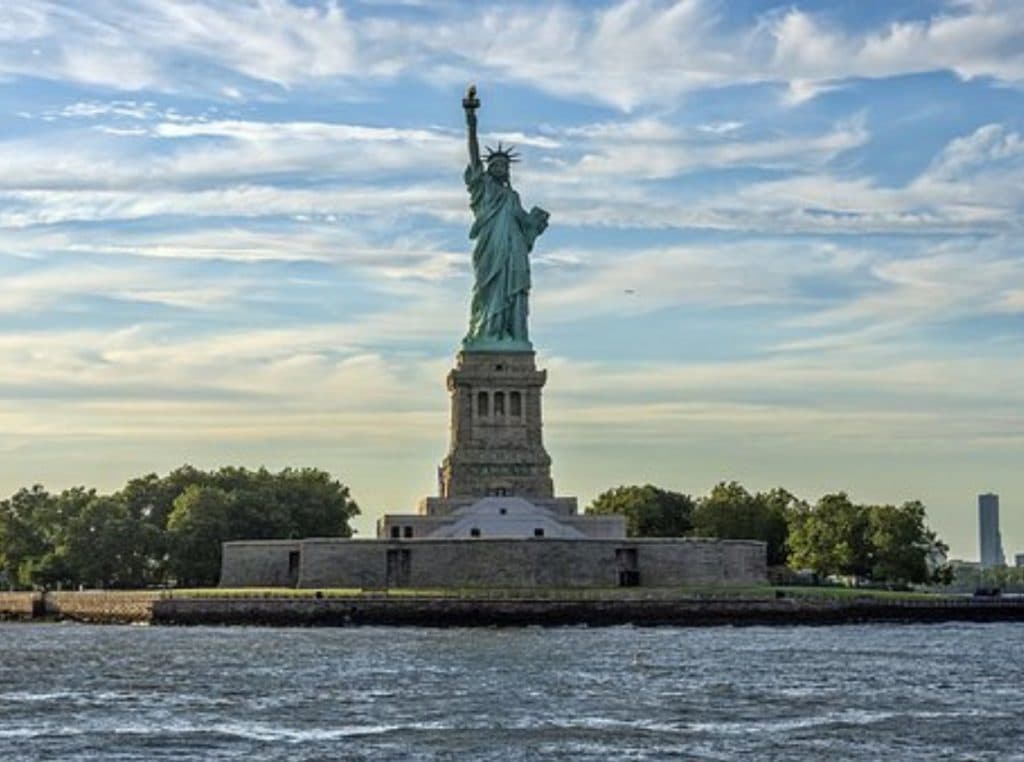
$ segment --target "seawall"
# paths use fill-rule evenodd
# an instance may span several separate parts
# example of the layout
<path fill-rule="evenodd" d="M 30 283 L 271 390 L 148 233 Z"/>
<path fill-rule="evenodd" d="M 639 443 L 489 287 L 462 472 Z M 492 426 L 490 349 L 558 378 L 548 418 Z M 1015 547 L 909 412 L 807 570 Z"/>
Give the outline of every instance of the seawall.
<path fill-rule="evenodd" d="M 0 592 L 0 621 L 11 620 L 29 620 L 43 615 L 44 600 L 41 593 L 29 592 Z"/>
<path fill-rule="evenodd" d="M 103 623 L 144 622 L 165 625 L 343 626 L 366 625 L 467 626 L 580 625 L 598 626 L 632 624 L 645 626 L 782 625 L 820 625 L 883 622 L 922 623 L 960 621 L 979 622 L 1024 621 L 1024 599 L 983 600 L 967 598 L 888 599 L 874 596 L 831 598 L 818 596 L 748 597 L 728 593 L 681 596 L 678 591 L 663 591 L 651 596 L 623 596 L 591 593 L 584 597 L 540 597 L 461 594 L 457 596 L 362 593 L 299 596 L 283 590 L 281 594 L 191 594 L 159 591 L 90 592 L 0 593 L 0 618 L 31 620 L 44 618 Z"/>
<path fill-rule="evenodd" d="M 69 620 L 99 623 L 123 623 L 152 622 L 154 603 L 161 597 L 162 591 L 61 591 L 57 592 L 0 592 L 0 620 Z"/>
<path fill-rule="evenodd" d="M 251 624 L 285 626 L 405 625 L 426 626 L 620 625 L 671 626 L 839 624 L 873 622 L 1024 621 L 1024 600 L 1004 601 L 922 601 L 787 599 L 712 597 L 693 599 L 594 598 L 582 600 L 417 597 L 382 597 L 321 598 L 317 599 L 229 598 L 220 599 L 174 598 L 158 601 L 154 608 L 154 621 L 170 624 Z"/>

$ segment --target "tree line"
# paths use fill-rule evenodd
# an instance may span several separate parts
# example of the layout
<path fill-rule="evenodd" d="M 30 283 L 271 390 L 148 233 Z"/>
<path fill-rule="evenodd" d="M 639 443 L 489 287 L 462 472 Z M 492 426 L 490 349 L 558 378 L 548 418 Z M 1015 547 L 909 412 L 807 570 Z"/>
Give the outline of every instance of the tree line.
<path fill-rule="evenodd" d="M 697 536 L 730 539 L 754 539 L 766 542 L 769 566 L 810 571 L 822 577 L 834 575 L 884 583 L 904 583 L 949 582 L 951 572 L 944 559 L 948 548 L 926 524 L 925 506 L 918 500 L 897 505 L 856 504 L 843 492 L 824 495 L 812 505 L 782 488 L 752 493 L 736 482 L 718 483 L 707 496 L 695 497 L 650 485 L 619 486 L 599 494 L 586 511 L 593 514 L 623 514 L 629 536 Z"/>
<path fill-rule="evenodd" d="M 131 588 L 216 585 L 219 575 L 221 542 L 240 539 L 283 539 L 316 536 L 350 537 L 350 520 L 360 512 L 347 487 L 319 468 L 287 469 L 277 472 L 230 467 L 208 472 L 187 465 L 162 476 L 151 474 L 130 480 L 119 490 L 109 495 L 79 486 L 53 494 L 40 485 L 21 489 L 0 503 L 0 587 Z M 889 583 L 949 582 L 951 570 L 944 562 L 946 547 L 926 524 L 925 508 L 918 500 L 896 505 L 855 505 L 844 492 L 829 494 L 810 504 L 782 488 L 752 493 L 736 482 L 721 482 L 705 496 L 695 497 L 650 485 L 620 486 L 603 492 L 587 509 L 588 514 L 623 514 L 629 536 L 670 537 L 691 536 L 764 540 L 770 566 Z"/>
<path fill-rule="evenodd" d="M 204 586 L 217 584 L 220 567 L 220 542 L 239 539 L 282 539 L 315 536 L 351 537 L 350 519 L 360 512 L 347 487 L 322 470 L 312 468 L 286 469 L 279 472 L 230 467 L 207 472 L 185 465 L 164 476 L 151 474 L 130 480 L 113 495 L 79 486 L 53 494 L 40 485 L 21 489 L 0 503 L 0 584 L 10 587 L 79 588 L 143 588 L 153 586 Z"/>

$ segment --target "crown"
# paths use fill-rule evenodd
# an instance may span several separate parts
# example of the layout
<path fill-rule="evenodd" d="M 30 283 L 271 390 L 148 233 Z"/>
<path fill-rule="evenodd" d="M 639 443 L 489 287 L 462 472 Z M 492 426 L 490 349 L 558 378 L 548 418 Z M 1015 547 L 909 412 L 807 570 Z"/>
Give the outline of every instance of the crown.
<path fill-rule="evenodd" d="M 489 162 L 495 159 L 503 159 L 510 163 L 515 163 L 519 161 L 519 156 L 511 145 L 503 147 L 500 141 L 497 150 L 485 145 L 487 153 L 484 159 Z"/>

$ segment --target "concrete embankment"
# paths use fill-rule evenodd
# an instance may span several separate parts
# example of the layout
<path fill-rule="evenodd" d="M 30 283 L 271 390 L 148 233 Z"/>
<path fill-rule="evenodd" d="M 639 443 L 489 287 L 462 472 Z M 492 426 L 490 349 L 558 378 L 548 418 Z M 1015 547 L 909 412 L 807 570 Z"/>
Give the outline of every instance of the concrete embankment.
<path fill-rule="evenodd" d="M 31 592 L 0 592 L 0 621 L 9 620 L 27 620 L 42 616 L 44 603 L 42 594 Z"/>
<path fill-rule="evenodd" d="M 153 624 L 192 625 L 337 626 L 362 625 L 468 626 L 575 625 L 607 626 L 620 624 L 690 626 L 735 625 L 817 625 L 880 622 L 923 623 L 957 621 L 983 622 L 1024 621 L 1024 599 L 993 599 L 949 598 L 895 599 L 864 597 L 785 596 L 777 598 L 702 595 L 694 597 L 665 596 L 651 597 L 588 596 L 584 599 L 425 596 L 374 594 L 327 596 L 192 595 L 176 593 L 92 591 L 48 593 L 0 593 L 0 618 L 35 619 L 47 618 L 106 623 L 148 622 Z"/>
<path fill-rule="evenodd" d="M 153 621 L 153 605 L 163 594 L 159 591 L 85 591 L 61 592 L 20 592 L 0 593 L 0 620 L 56 620 L 65 619 L 84 622 L 105 623 L 132 623 Z"/>

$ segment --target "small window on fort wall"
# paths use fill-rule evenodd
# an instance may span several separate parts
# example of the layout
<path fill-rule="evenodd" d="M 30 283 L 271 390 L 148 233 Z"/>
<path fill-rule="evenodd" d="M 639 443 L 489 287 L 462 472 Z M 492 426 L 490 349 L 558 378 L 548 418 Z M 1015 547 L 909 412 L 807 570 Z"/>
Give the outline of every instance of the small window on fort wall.
<path fill-rule="evenodd" d="M 471 528 L 470 532 L 470 536 L 476 538 L 480 537 L 481 536 L 481 532 L 479 528 L 473 527 L 475 528 Z"/>
<path fill-rule="evenodd" d="M 390 536 L 393 538 L 400 538 L 401 527 L 397 526 L 392 526 L 390 529 Z"/>
<path fill-rule="evenodd" d="M 510 393 L 509 401 L 510 403 L 510 415 L 514 417 L 520 417 L 522 414 L 522 409 L 521 396 L 520 392 L 514 391 Z"/>
<path fill-rule="evenodd" d="M 499 391 L 494 393 L 494 416 L 505 416 L 505 399 L 504 392 Z"/>
<path fill-rule="evenodd" d="M 478 393 L 477 400 L 477 414 L 481 417 L 487 417 L 489 414 L 488 394 L 485 390 Z"/>
<path fill-rule="evenodd" d="M 545 533 L 544 529 L 539 527 L 534 529 L 534 537 L 544 537 Z"/>
<path fill-rule="evenodd" d="M 405 526 L 403 529 L 403 536 L 406 538 L 413 538 L 413 526 Z"/>

